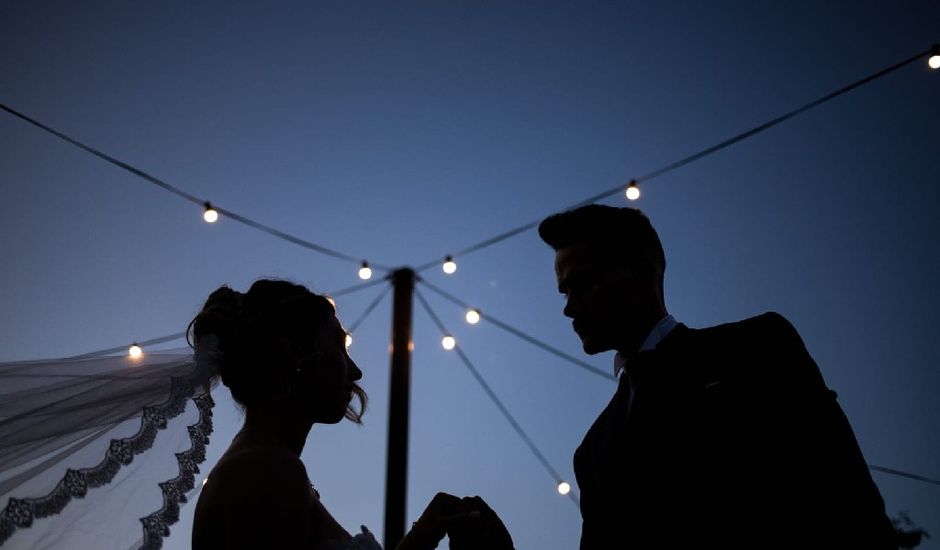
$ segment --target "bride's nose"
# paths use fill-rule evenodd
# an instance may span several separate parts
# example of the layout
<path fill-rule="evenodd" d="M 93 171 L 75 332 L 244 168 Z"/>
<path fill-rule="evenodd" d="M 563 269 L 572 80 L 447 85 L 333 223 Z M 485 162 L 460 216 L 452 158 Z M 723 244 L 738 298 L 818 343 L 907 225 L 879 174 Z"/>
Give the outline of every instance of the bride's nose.
<path fill-rule="evenodd" d="M 362 372 L 355 363 L 352 359 L 348 359 L 348 372 L 350 380 L 355 381 L 359 381 L 362 377 Z"/>

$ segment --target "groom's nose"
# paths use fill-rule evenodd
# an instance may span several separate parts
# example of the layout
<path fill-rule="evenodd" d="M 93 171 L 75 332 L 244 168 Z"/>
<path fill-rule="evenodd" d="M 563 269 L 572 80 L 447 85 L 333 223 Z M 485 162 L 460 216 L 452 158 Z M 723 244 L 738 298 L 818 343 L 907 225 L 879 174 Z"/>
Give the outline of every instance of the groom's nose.
<path fill-rule="evenodd" d="M 580 310 L 578 302 L 574 295 L 569 295 L 566 299 L 565 305 L 563 309 L 563 313 L 566 317 L 574 319 Z"/>

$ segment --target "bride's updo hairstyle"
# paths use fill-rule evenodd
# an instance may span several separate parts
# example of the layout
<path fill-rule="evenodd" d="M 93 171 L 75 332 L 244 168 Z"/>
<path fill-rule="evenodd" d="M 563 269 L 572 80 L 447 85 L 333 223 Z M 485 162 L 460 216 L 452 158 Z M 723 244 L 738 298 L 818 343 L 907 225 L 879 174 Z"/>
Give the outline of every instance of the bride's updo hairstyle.
<path fill-rule="evenodd" d="M 217 358 L 221 380 L 230 390 L 235 401 L 246 409 L 282 398 L 289 393 L 296 372 L 292 362 L 285 357 L 282 342 L 285 337 L 292 341 L 310 341 L 319 331 L 324 329 L 335 314 L 334 306 L 324 297 L 316 294 L 301 285 L 281 280 L 262 279 L 255 282 L 245 294 L 222 285 L 210 294 L 202 309 L 189 325 L 196 352 L 200 353 L 200 343 L 212 342 L 212 338 L 202 340 L 210 334 L 218 338 L 218 351 Z M 366 405 L 366 393 L 355 383 L 352 391 L 359 401 L 359 409 L 348 406 L 345 417 L 359 424 Z"/>

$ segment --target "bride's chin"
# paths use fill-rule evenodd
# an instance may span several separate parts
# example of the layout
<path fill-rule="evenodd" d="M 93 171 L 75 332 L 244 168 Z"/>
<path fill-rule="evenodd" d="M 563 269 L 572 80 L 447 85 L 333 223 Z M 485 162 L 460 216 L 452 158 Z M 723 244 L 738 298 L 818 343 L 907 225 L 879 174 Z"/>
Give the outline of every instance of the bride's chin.
<path fill-rule="evenodd" d="M 336 424 L 342 421 L 345 417 L 346 410 L 345 407 L 341 410 L 337 411 L 322 412 L 317 415 L 316 423 L 325 424 Z"/>

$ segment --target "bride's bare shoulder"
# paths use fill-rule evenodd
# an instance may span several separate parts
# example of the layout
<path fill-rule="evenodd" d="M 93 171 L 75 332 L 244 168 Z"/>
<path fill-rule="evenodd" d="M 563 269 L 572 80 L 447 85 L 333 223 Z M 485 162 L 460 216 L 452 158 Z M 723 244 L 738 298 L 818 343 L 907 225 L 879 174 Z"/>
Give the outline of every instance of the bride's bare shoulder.
<path fill-rule="evenodd" d="M 211 471 L 200 495 L 195 514 L 193 548 L 215 548 L 306 547 L 316 531 L 313 519 L 317 516 L 316 506 L 304 466 L 296 455 L 273 448 L 254 448 L 250 449 L 230 449 Z M 228 541 L 226 545 L 218 546 L 218 541 Z"/>
<path fill-rule="evenodd" d="M 309 482 L 306 469 L 299 457 L 285 450 L 274 447 L 254 447 L 242 449 L 230 449 L 219 461 L 210 473 L 203 489 L 206 493 L 214 492 L 213 488 L 225 494 L 226 499 L 238 496 L 246 498 L 278 494 L 281 498 L 294 496 L 296 505 L 309 499 Z"/>
<path fill-rule="evenodd" d="M 213 469 L 214 474 L 226 477 L 236 477 L 244 479 L 244 476 L 257 477 L 272 475 L 278 477 L 283 477 L 287 480 L 300 480 L 306 482 L 307 478 L 307 472 L 300 458 L 294 454 L 282 448 L 267 446 L 260 446 L 238 449 L 233 448 L 226 452 Z"/>

